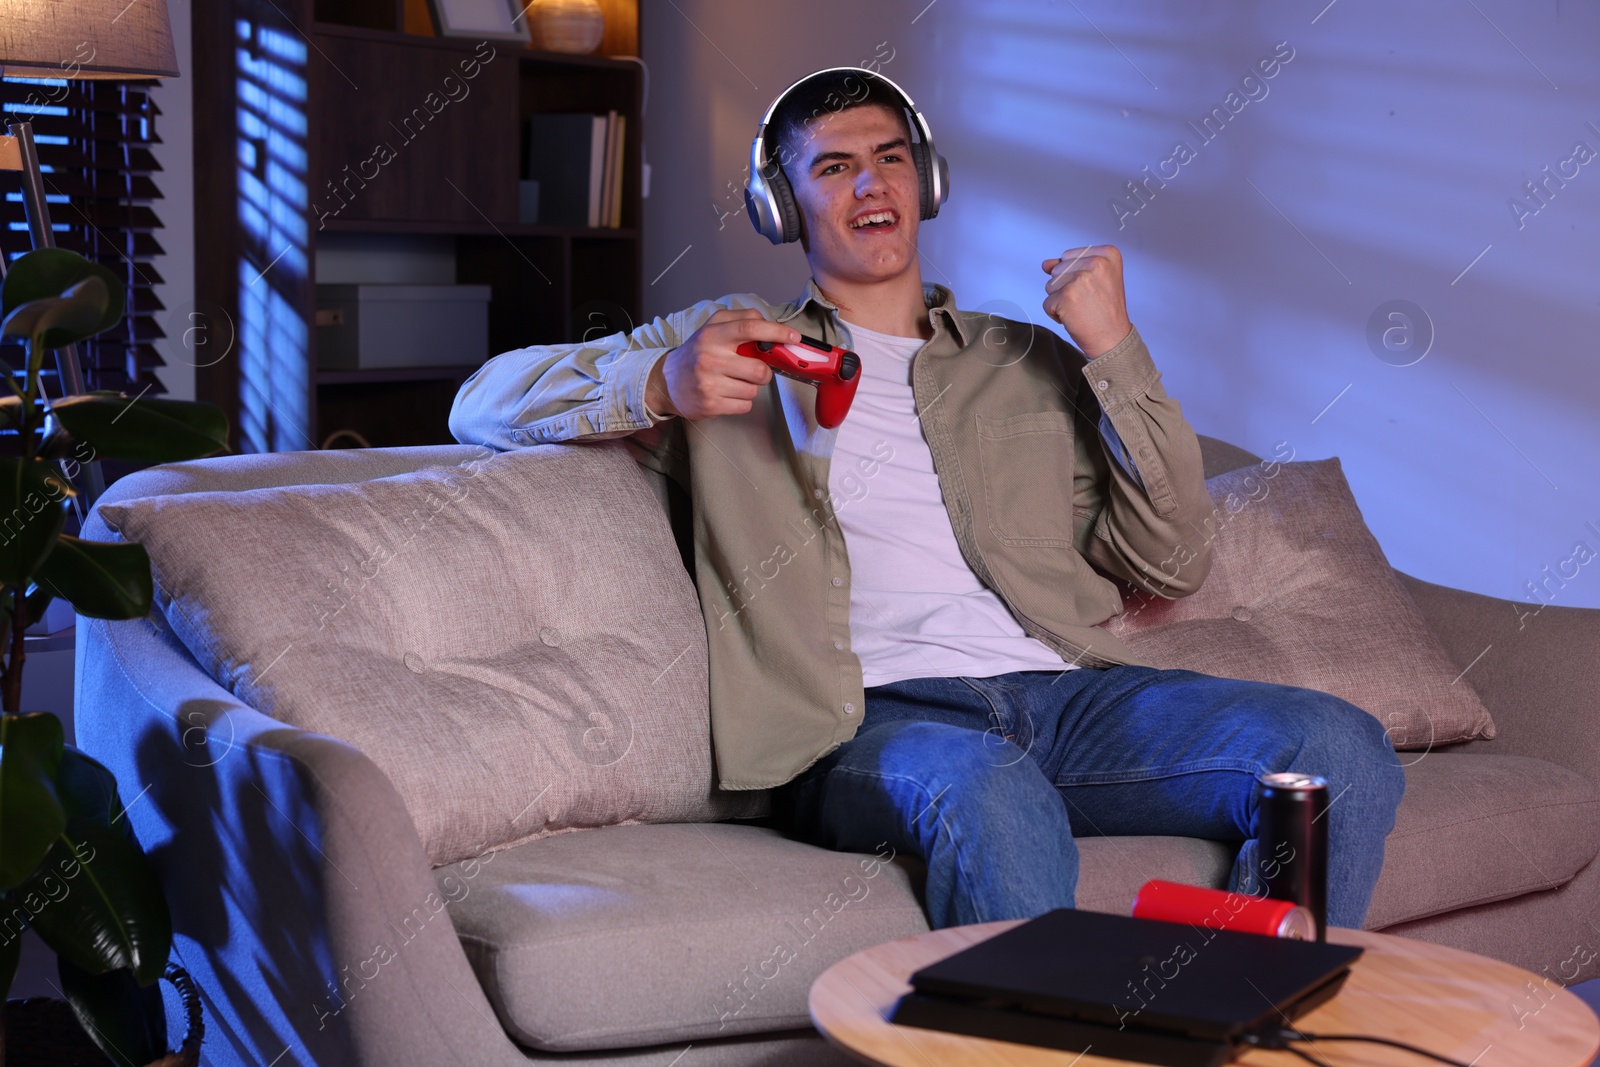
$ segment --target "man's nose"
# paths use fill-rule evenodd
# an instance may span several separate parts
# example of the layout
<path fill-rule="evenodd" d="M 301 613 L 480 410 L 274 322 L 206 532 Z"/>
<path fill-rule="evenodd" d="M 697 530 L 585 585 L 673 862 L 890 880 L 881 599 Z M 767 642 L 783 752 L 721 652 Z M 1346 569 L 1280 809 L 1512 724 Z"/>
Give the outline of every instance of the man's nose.
<path fill-rule="evenodd" d="M 875 165 L 870 164 L 861 170 L 857 179 L 855 192 L 858 198 L 862 198 L 871 193 L 882 194 L 887 188 L 887 183 Z"/>

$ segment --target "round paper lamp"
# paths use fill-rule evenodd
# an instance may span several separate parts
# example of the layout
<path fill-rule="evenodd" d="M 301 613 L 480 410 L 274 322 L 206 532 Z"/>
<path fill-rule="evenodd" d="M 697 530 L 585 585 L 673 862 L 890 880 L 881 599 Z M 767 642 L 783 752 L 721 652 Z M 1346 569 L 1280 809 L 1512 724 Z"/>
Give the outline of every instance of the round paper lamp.
<path fill-rule="evenodd" d="M 537 0 L 529 14 L 536 46 L 551 51 L 584 54 L 591 53 L 599 46 L 604 34 L 604 14 L 597 0 Z"/>

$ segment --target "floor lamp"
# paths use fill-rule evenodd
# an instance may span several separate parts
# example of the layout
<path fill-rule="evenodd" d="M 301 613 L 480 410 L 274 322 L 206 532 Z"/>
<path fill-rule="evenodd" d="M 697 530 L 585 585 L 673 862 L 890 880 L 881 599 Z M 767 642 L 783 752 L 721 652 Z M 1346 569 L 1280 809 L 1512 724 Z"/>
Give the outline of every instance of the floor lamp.
<path fill-rule="evenodd" d="M 0 7 L 0 76 L 15 78 L 120 80 L 179 76 L 166 0 L 6 0 Z M 22 195 L 33 249 L 54 246 L 54 237 L 46 195 L 46 185 L 29 121 L 11 122 L 0 139 L 0 169 L 21 174 Z M 61 393 L 72 396 L 86 389 L 75 346 L 65 346 L 55 351 Z M 103 490 L 103 479 L 97 462 L 85 465 L 84 503 L 91 503 Z M 51 104 L 52 85 L 39 85 L 40 105 Z"/>

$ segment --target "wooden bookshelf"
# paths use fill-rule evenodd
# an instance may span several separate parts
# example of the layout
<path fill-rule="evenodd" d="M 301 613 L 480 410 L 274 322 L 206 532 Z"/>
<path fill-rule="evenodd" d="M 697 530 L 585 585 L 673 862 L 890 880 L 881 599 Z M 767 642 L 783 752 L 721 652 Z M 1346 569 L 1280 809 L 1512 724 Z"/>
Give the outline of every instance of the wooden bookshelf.
<path fill-rule="evenodd" d="M 378 446 L 443 443 L 450 400 L 473 366 L 350 371 L 317 370 L 315 321 L 318 251 L 330 252 L 354 240 L 395 249 L 397 262 L 415 241 L 446 242 L 453 255 L 452 275 L 432 282 L 490 285 L 488 355 L 527 345 L 573 341 L 638 324 L 642 301 L 640 249 L 642 70 L 632 60 L 547 52 L 510 43 L 407 33 L 419 27 L 416 0 L 209 0 L 194 10 L 196 164 L 197 306 L 238 338 L 237 350 L 211 366 L 197 368 L 197 394 L 229 411 L 240 451 L 312 448 L 345 429 Z M 518 208 L 522 122 L 533 113 L 613 110 L 626 117 L 619 228 L 521 223 Z M 638 0 L 604 0 L 609 23 L 602 47 L 637 54 Z"/>

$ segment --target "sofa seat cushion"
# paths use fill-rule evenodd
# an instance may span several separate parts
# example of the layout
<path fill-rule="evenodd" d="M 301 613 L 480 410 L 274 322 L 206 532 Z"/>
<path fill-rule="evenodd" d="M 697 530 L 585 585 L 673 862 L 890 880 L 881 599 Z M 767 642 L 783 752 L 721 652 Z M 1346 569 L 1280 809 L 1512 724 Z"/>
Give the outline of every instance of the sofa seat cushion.
<path fill-rule="evenodd" d="M 1152 581 L 1171 581 L 1195 563 L 1202 545 L 1212 543 L 1212 565 L 1197 593 L 1174 600 L 1135 591 L 1125 597 L 1123 613 L 1108 621 L 1105 627 L 1152 666 L 1315 689 L 1342 697 L 1380 719 L 1396 749 L 1429 749 L 1448 743 L 1495 736 L 1489 712 L 1428 625 L 1364 522 L 1337 458 L 1306 462 L 1268 461 L 1207 479 L 1215 510 L 1189 543 L 1177 545 Z"/>
<path fill-rule="evenodd" d="M 551 1051 L 617 1048 L 810 1026 L 807 999 L 811 983 L 831 964 L 866 947 L 928 930 L 920 899 L 925 869 L 921 861 L 883 846 L 876 855 L 837 852 L 794 841 L 763 825 L 718 824 L 615 827 L 552 837 L 434 871 L 472 966 L 507 1032 L 524 1045 Z M 1083 838 L 1078 904 L 1087 909 L 1126 913 L 1139 886 L 1150 877 L 1221 886 L 1237 849 L 1220 843 L 1172 837 Z"/>
<path fill-rule="evenodd" d="M 867 947 L 929 929 L 910 876 L 886 844 L 876 855 L 836 852 L 795 841 L 765 826 L 709 823 L 614 827 L 553 836 L 433 872 L 472 966 L 508 1034 L 526 1046 L 551 1052 L 641 1046 L 810 1026 L 806 997 L 812 983 L 830 964 Z"/>
<path fill-rule="evenodd" d="M 1112 837 L 1079 836 L 1080 870 L 1076 898 L 1079 909 L 1128 915 L 1138 890 L 1149 880 L 1156 879 L 1217 888 L 1226 887 L 1239 846 L 1235 843 L 1167 836 Z"/>
<path fill-rule="evenodd" d="M 115 534 L 145 545 L 152 560 L 158 608 L 199 664 L 243 701 L 282 722 L 350 742 L 375 762 L 395 784 L 435 865 L 548 834 L 621 823 L 719 819 L 758 813 L 766 793 L 724 793 L 714 783 L 708 709 L 706 636 L 698 601 L 648 477 L 620 441 L 529 448 L 362 482 L 145 497 L 102 504 L 98 514 Z"/>
<path fill-rule="evenodd" d="M 1520 756 L 1437 752 L 1402 756 L 1408 786 L 1386 846 L 1384 866 L 1365 923 L 1370 930 L 1563 885 L 1600 852 L 1600 792 L 1586 776 L 1542 760 Z"/>

